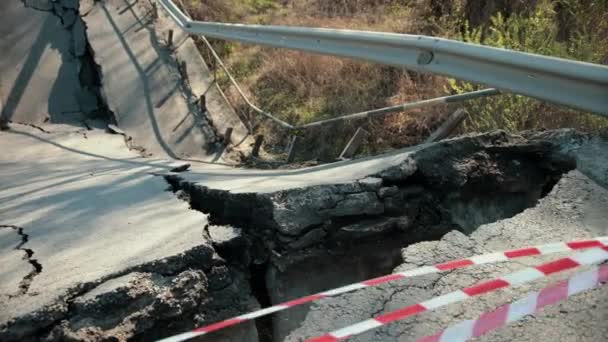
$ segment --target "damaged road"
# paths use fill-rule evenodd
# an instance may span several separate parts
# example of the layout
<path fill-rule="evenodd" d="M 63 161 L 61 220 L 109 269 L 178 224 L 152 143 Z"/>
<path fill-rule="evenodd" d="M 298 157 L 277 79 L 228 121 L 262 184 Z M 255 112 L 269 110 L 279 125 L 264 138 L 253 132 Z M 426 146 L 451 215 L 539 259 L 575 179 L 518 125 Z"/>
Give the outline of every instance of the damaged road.
<path fill-rule="evenodd" d="M 19 283 L 18 290 L 15 294 L 9 295 L 9 297 L 16 297 L 25 295 L 28 291 L 32 281 L 35 276 L 42 272 L 43 267 L 42 266 L 37 259 L 34 258 L 34 251 L 31 249 L 22 247 L 29 241 L 29 235 L 24 232 L 24 228 L 11 225 L 4 225 L 0 224 L 0 229 L 11 229 L 21 237 L 21 241 L 16 245 L 14 249 L 22 251 L 24 254 L 22 260 L 26 260 L 32 266 L 32 270 L 26 275 L 23 278 Z"/>
<path fill-rule="evenodd" d="M 606 234 L 608 165 L 604 157 L 608 146 L 604 140 L 567 130 L 513 135 L 501 131 L 462 137 L 435 144 L 414 147 L 374 157 L 296 170 L 246 170 L 212 164 L 222 158 L 209 149 L 228 125 L 235 128 L 234 142 L 247 141 L 247 130 L 233 113 L 224 114 L 221 101 L 211 100 L 203 118 L 194 95 L 214 90 L 208 73 L 188 37 L 176 36 L 177 50 L 166 49 L 163 36 L 170 27 L 161 17 L 155 24 L 149 3 L 121 1 L 0 1 L 8 34 L 1 48 L 10 58 L 0 61 L 2 120 L 0 167 L 0 224 L 6 225 L 0 232 L 0 341 L 100 341 L 153 340 L 301 296 L 388 273 L 488 251 Z M 519 264 L 487 266 L 378 287 L 300 307 L 204 337 L 210 341 L 298 341 L 491 276 L 537 260 L 522 260 Z M 491 341 L 544 339 L 547 330 L 555 340 L 605 341 L 606 307 L 600 299 L 605 289 L 573 298 L 542 318 L 534 317 L 486 338 Z M 492 295 L 473 306 L 459 305 L 358 337 L 360 341 L 403 341 L 431 333 L 453 321 L 470 317 L 520 295 L 528 287 Z M 143 157 L 125 146 L 125 140 L 145 155 L 195 157 L 207 161 L 186 167 L 167 160 Z M 106 134 L 107 121 L 114 119 L 125 136 Z M 33 21 L 29 31 L 15 32 L 15 21 Z M 187 81 L 177 72 L 181 61 L 189 61 Z"/>
<path fill-rule="evenodd" d="M 543 241 L 585 237 L 602 233 L 587 230 L 606 221 L 606 190 L 573 169 L 584 155 L 578 150 L 604 143 L 572 131 L 551 132 L 524 137 L 500 132 L 468 136 L 363 160 L 292 171 L 259 171 L 193 164 L 188 172 L 171 173 L 177 165 L 160 160 L 140 158 L 125 148 L 122 137 L 94 129 L 85 131 L 45 129 L 49 134 L 29 126 L 15 124 L 0 136 L 0 145 L 21 147 L 2 156 L 0 172 L 0 221 L 27 228 L 28 245 L 44 269 L 32 279 L 28 293 L 18 298 L 1 297 L 4 309 L 0 318 L 0 339 L 10 341 L 28 339 L 65 340 L 152 340 L 308 294 L 384 274 L 396 268 L 435 263 L 479 251 L 496 250 Z M 462 280 L 421 279 L 422 285 L 391 285 L 303 306 L 206 337 L 212 341 L 291 341 L 400 305 L 407 299 L 427 297 L 472 279 L 480 279 L 492 273 L 462 272 Z M 24 262 L 10 263 L 0 282 L 2 290 L 19 283 L 26 274 L 18 271 Z M 448 241 L 454 235 L 472 247 L 459 250 L 461 241 L 434 254 L 432 240 Z M 382 341 L 411 332 L 410 326 L 399 326 L 399 331 L 371 338 Z M 591 162 L 600 181 L 602 165 Z M 578 211 L 560 213 L 562 205 Z M 508 228 L 523 217 L 528 221 Z"/>
<path fill-rule="evenodd" d="M 191 209 L 168 192 L 166 180 L 151 173 L 174 169 L 175 163 L 142 159 L 126 149 L 122 137 L 107 134 L 101 130 L 88 131 L 86 140 L 80 130 L 63 131 L 47 134 L 28 126 L 12 124 L 10 130 L 0 135 L 1 146 L 20 146 L 2 154 L 0 172 L 0 222 L 9 222 L 18 229 L 1 229 L 3 270 L 0 276 L 0 307 L 0 341 L 49 338 L 53 340 L 101 340 L 112 336 L 122 339 L 147 339 L 173 329 L 179 330 L 216 317 L 224 317 L 259 307 L 256 300 L 248 291 L 247 272 L 230 268 L 214 250 L 204 232 L 207 216 Z M 244 326 L 242 336 L 256 336 L 255 327 Z M 34 260 L 44 267 L 31 274 Z M 27 235 L 18 235 L 20 227 L 26 228 Z M 31 264 L 21 260 L 25 251 Z M 18 257 L 14 254 L 16 245 L 20 249 Z"/>
<path fill-rule="evenodd" d="M 572 171 L 563 177 L 546 197 L 540 200 L 539 204 L 511 218 L 484 225 L 468 236 L 455 230 L 439 240 L 410 245 L 401 250 L 401 260 L 393 271 L 397 272 L 485 253 L 551 242 L 566 241 L 606 235 L 608 230 L 605 226 L 608 202 L 608 192 L 578 171 Z M 443 294 L 515 271 L 527 265 L 536 265 L 559 257 L 524 258 L 514 262 L 482 266 L 441 274 L 424 276 L 400 281 L 322 301 L 314 305 L 297 329 L 293 330 L 284 341 L 300 341 L 304 338 L 322 335 L 327 332 Z M 522 321 L 478 339 L 482 341 L 587 341 L 594 342 L 605 341 L 608 337 L 608 331 L 605 322 L 608 317 L 608 307 L 605 300 L 608 290 L 604 287 L 574 297 L 560 304 L 548 308 L 542 313 L 528 317 Z M 568 273 L 518 288 L 510 288 L 430 312 L 354 337 L 352 341 L 414 341 L 419 338 L 433 334 L 449 325 L 465 319 L 472 319 L 483 313 L 557 281 L 572 273 Z"/>

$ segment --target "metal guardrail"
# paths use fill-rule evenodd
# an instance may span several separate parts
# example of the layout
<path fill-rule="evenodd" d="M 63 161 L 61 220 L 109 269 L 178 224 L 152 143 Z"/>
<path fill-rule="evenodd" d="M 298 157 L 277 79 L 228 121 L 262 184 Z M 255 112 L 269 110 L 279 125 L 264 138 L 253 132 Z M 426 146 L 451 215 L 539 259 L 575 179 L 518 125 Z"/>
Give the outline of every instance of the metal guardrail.
<path fill-rule="evenodd" d="M 602 115 L 608 116 L 608 66 L 594 64 L 538 55 L 426 36 L 349 30 L 297 27 L 234 24 L 194 21 L 187 16 L 170 0 L 158 0 L 177 24 L 188 33 L 220 39 L 298 50 L 314 53 L 367 60 L 384 64 L 405 67 L 416 72 L 437 74 L 486 85 L 503 90 Z"/>
<path fill-rule="evenodd" d="M 215 61 L 225 73 L 229 80 L 245 103 L 254 111 L 262 115 L 278 124 L 285 129 L 296 130 L 320 126 L 328 123 L 358 119 L 399 112 L 411 109 L 427 107 L 436 105 L 470 100 L 490 96 L 499 95 L 500 91 L 493 89 L 488 89 L 455 95 L 424 100 L 393 106 L 347 115 L 340 116 L 331 119 L 318 121 L 298 126 L 294 126 L 261 109 L 251 102 L 229 70 L 205 36 L 199 36 L 211 54 Z"/>

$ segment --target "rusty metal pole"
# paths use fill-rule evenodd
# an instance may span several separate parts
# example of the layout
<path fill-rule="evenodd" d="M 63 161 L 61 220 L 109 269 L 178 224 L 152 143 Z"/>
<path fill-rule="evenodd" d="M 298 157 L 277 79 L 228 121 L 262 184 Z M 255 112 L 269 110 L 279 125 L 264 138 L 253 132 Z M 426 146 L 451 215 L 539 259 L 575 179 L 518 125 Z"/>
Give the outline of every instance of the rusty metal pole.
<path fill-rule="evenodd" d="M 174 32 L 171 28 L 168 32 L 167 42 L 167 46 L 170 47 L 172 47 L 173 43 L 173 38 Z"/>
<path fill-rule="evenodd" d="M 207 112 L 206 99 L 206 94 L 205 96 L 204 94 L 199 97 L 199 104 L 201 113 L 203 114 Z"/>
<path fill-rule="evenodd" d="M 364 140 L 369 134 L 367 131 L 360 127 L 353 136 L 341 154 L 339 158 L 343 160 L 346 159 L 351 159 L 355 154 L 359 148 L 362 144 Z"/>
<path fill-rule="evenodd" d="M 224 145 L 227 146 L 231 143 L 231 139 L 233 131 L 233 127 L 228 127 L 225 132 L 223 139 Z"/>
<path fill-rule="evenodd" d="M 448 137 L 452 132 L 456 130 L 461 123 L 466 119 L 467 113 L 464 109 L 458 109 L 434 132 L 428 137 L 424 143 L 430 143 L 439 141 L 444 139 Z"/>
<path fill-rule="evenodd" d="M 155 20 L 158 18 L 158 9 L 156 3 L 152 3 L 152 19 Z"/>
<path fill-rule="evenodd" d="M 254 148 L 253 146 L 252 155 L 253 157 L 257 157 L 259 156 L 259 152 L 264 139 L 264 136 L 262 135 L 257 135 L 255 139 Z"/>
<path fill-rule="evenodd" d="M 295 157 L 296 145 L 298 136 L 294 134 L 288 146 L 288 150 L 287 163 L 292 163 Z"/>

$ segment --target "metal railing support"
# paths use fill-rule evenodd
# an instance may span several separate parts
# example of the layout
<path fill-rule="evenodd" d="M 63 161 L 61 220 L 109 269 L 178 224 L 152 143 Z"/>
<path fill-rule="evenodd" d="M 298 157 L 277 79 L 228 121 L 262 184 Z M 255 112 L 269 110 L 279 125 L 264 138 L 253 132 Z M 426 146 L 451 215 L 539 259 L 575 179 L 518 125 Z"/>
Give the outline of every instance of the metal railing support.
<path fill-rule="evenodd" d="M 426 139 L 424 143 L 430 143 L 439 141 L 444 139 L 448 137 L 465 119 L 467 114 L 464 109 L 460 108 L 450 115 L 446 121 L 435 131 Z"/>
<path fill-rule="evenodd" d="M 298 138 L 298 136 L 297 135 L 293 135 L 288 145 L 287 152 L 287 163 L 291 163 L 293 162 L 295 158 L 296 146 Z"/>
<path fill-rule="evenodd" d="M 348 143 L 339 157 L 340 160 L 350 159 L 354 156 L 359 149 L 362 144 L 367 136 L 369 136 L 369 132 L 368 132 L 361 127 L 359 127 L 353 136 Z"/>
<path fill-rule="evenodd" d="M 362 112 L 353 114 L 315 122 L 296 127 L 299 129 L 305 129 L 335 122 L 348 120 L 369 118 L 390 113 L 402 112 L 407 110 L 457 102 L 481 98 L 500 94 L 500 91 L 493 89 L 486 89 L 457 95 L 447 96 L 425 100 L 418 101 L 400 105 Z"/>
<path fill-rule="evenodd" d="M 168 30 L 167 42 L 167 46 L 170 47 L 172 47 L 173 43 L 173 36 L 174 32 L 171 28 L 170 30 Z"/>
<path fill-rule="evenodd" d="M 240 87 L 228 69 L 217 54 L 206 37 L 202 36 L 201 35 L 201 39 L 206 45 L 213 56 L 215 61 L 226 74 L 226 75 L 237 91 L 242 99 L 246 102 L 246 104 L 250 107 L 256 112 L 263 115 L 269 119 L 277 123 L 281 126 L 288 129 L 292 129 L 295 127 L 284 121 L 277 118 L 273 115 L 264 111 L 252 103 Z M 217 76 L 214 70 L 214 77 L 218 77 Z"/>
<path fill-rule="evenodd" d="M 211 58 L 214 77 L 214 82 L 217 82 L 217 66 L 219 65 L 237 91 L 239 95 L 253 111 L 263 115 L 268 118 L 277 123 L 282 127 L 289 130 L 298 129 L 304 129 L 321 125 L 326 123 L 347 120 L 362 118 L 385 114 L 400 112 L 409 109 L 419 108 L 443 103 L 447 103 L 470 100 L 482 97 L 501 94 L 497 89 L 489 89 L 483 90 L 440 98 L 404 104 L 396 106 L 382 108 L 354 114 L 342 116 L 327 120 L 310 123 L 296 127 L 277 118 L 273 115 L 261 109 L 252 103 L 246 95 L 219 56 L 209 41 L 204 36 L 200 36 L 200 40 L 204 43 Z M 218 88 L 224 99 L 229 102 L 222 90 Z M 421 60 L 429 59 L 431 56 L 422 56 Z M 182 2 L 181 6 L 186 6 Z"/>
<path fill-rule="evenodd" d="M 225 146 L 231 145 L 230 144 L 233 131 L 233 127 L 228 127 L 225 132 L 223 138 L 223 142 Z"/>
<path fill-rule="evenodd" d="M 262 142 L 263 144 L 264 136 L 262 135 L 257 135 L 255 139 L 255 140 L 251 155 L 254 157 L 258 157 L 261 148 Z"/>

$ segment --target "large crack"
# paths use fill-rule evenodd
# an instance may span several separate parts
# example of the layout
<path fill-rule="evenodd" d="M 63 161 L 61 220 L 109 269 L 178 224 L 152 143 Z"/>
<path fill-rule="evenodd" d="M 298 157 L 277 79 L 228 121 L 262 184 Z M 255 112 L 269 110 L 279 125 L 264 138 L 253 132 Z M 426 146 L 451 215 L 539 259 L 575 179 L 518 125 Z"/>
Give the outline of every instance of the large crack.
<path fill-rule="evenodd" d="M 102 87 L 100 66 L 96 64 L 94 57 L 94 53 L 88 41 L 87 32 L 87 27 L 80 13 L 80 1 L 76 0 L 44 0 L 40 1 L 22 0 L 24 7 L 43 12 L 47 12 L 58 18 L 63 28 L 68 31 L 71 36 L 71 45 L 67 50 L 61 52 L 70 54 L 72 58 L 78 61 L 77 69 L 79 82 L 81 88 L 76 95 L 81 112 L 91 119 L 102 119 L 114 122 L 114 115 L 108 107 L 104 98 Z"/>
<path fill-rule="evenodd" d="M 237 193 L 214 189 L 182 180 L 179 175 L 164 176 L 179 197 L 188 201 L 193 209 L 209 214 L 211 224 L 235 226 L 244 241 L 243 248 L 249 248 L 252 260 L 269 266 L 265 268 L 255 267 L 254 272 L 266 272 L 265 287 L 270 294 L 258 292 L 257 297 L 262 302 L 269 296 L 274 303 L 344 284 L 344 272 L 359 272 L 363 278 L 381 275 L 397 266 L 403 260 L 391 256 L 410 244 L 425 241 L 437 240 L 454 229 L 469 235 L 483 224 L 511 217 L 534 205 L 550 191 L 563 174 L 575 167 L 573 159 L 555 155 L 556 147 L 543 141 L 533 142 L 500 131 L 448 141 L 417 151 L 401 164 L 365 178 L 345 184 L 327 185 L 281 191 L 269 194 Z M 281 341 L 286 336 L 284 330 L 294 328 L 305 315 L 299 314 L 280 313 L 273 324 L 274 340 Z M 299 279 L 299 269 L 306 270 L 315 265 L 304 279 Z M 348 266 L 348 261 L 355 255 L 363 261 Z M 387 263 L 386 268 L 373 264 L 381 261 Z M 252 283 L 251 288 L 259 288 L 261 284 Z M 315 284 L 321 278 L 324 287 Z M 221 256 L 231 259 L 230 253 Z M 277 330 L 277 325 L 288 325 Z"/>
<path fill-rule="evenodd" d="M 29 248 L 24 248 L 24 245 L 28 243 L 29 239 L 29 235 L 25 233 L 24 228 L 18 226 L 12 225 L 0 225 L 0 228 L 12 229 L 21 237 L 21 241 L 15 248 L 15 250 L 19 250 L 24 252 L 23 260 L 27 260 L 28 263 L 32 266 L 32 270 L 26 275 L 23 278 L 20 282 L 16 294 L 10 295 L 9 298 L 13 298 L 17 297 L 22 296 L 28 293 L 30 287 L 35 277 L 42 272 L 43 268 L 41 264 L 38 260 L 34 258 L 34 251 Z"/>
<path fill-rule="evenodd" d="M 175 173 L 165 177 L 178 198 L 188 202 L 193 209 L 209 215 L 209 226 L 202 228 L 204 238 L 212 243 L 202 252 L 193 252 L 129 269 L 71 290 L 61 304 L 63 309 L 48 315 L 48 320 L 34 323 L 26 318 L 17 324 L 27 331 L 13 340 L 32 335 L 47 336 L 51 339 L 100 340 L 122 335 L 137 340 L 151 340 L 250 311 L 252 306 L 243 302 L 252 295 L 264 307 L 272 304 L 388 273 L 404 261 L 401 249 L 415 242 L 437 240 L 453 229 L 470 234 L 479 223 L 505 218 L 534 205 L 573 163 L 553 158 L 553 147 L 540 143 L 534 143 L 500 132 L 453 140 L 420 149 L 401 164 L 365 178 L 343 184 L 318 186 L 267 193 L 233 193 L 187 182 Z M 283 341 L 286 335 L 295 331 L 308 313 L 309 307 L 305 305 L 256 322 L 258 339 L 264 341 Z M 202 283 L 206 296 L 193 296 L 191 291 Z M 491 206 L 508 206 L 514 203 L 513 208 L 496 213 Z M 424 286 L 435 287 L 445 277 L 439 277 Z M 480 212 L 481 218 L 466 220 L 470 212 Z M 245 333 L 254 334 L 255 328 L 249 325 Z M 98 314 L 112 312 L 111 319 Z M 500 203 L 492 202 L 490 195 L 500 199 Z M 124 277 L 137 279 L 132 283 L 124 281 Z M 231 335 L 233 340 L 244 340 L 241 336 Z M 120 280 L 121 285 L 115 289 L 111 286 Z M 163 298 L 167 301 L 157 302 L 152 298 Z M 183 305 L 189 309 L 179 311 Z"/>

